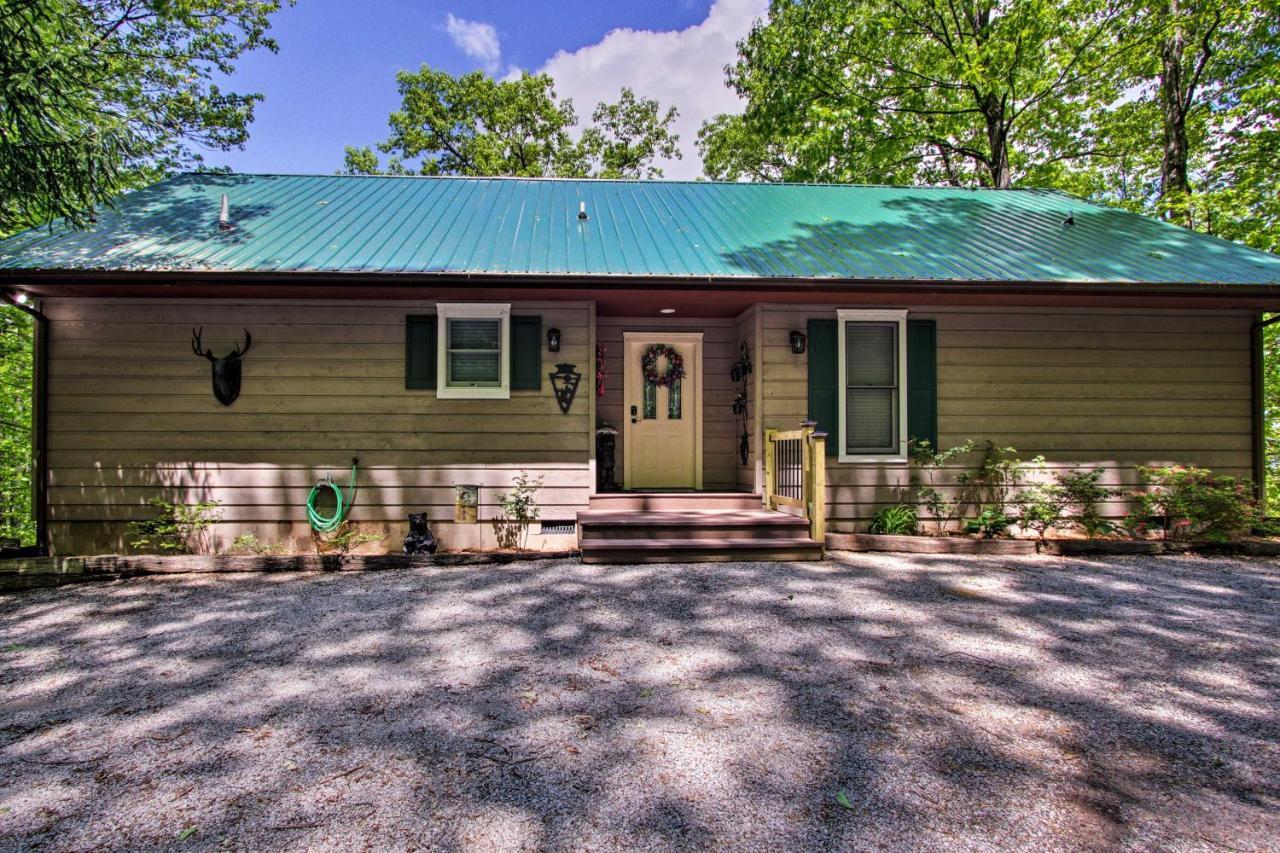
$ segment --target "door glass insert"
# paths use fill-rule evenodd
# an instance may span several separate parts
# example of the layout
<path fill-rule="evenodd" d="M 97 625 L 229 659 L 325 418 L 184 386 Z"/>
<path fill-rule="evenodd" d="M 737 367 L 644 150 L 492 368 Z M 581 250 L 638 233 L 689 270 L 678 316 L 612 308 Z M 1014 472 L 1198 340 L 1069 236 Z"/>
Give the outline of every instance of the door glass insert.
<path fill-rule="evenodd" d="M 676 380 L 669 385 L 668 390 L 668 420 L 677 420 L 681 419 L 681 388 L 682 380 Z"/>
<path fill-rule="evenodd" d="M 645 380 L 643 390 L 643 419 L 656 419 L 657 415 L 657 387 L 653 383 Z"/>

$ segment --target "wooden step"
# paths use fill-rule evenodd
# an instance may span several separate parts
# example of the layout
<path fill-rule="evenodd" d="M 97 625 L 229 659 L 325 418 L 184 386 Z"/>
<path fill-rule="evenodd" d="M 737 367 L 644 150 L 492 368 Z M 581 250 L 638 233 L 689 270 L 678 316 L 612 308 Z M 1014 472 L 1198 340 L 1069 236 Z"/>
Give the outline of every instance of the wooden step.
<path fill-rule="evenodd" d="M 761 509 L 763 504 L 762 495 L 743 492 L 643 492 L 633 491 L 595 494 L 589 498 L 589 510 L 628 511 L 681 511 L 689 509 Z"/>
<path fill-rule="evenodd" d="M 702 539 L 652 538 L 644 540 L 626 539 L 617 540 L 597 539 L 582 542 L 582 562 L 590 564 L 605 564 L 747 561 L 800 561 L 821 560 L 823 556 L 822 546 L 808 538 L 789 538 L 771 539 L 733 538 Z"/>
<path fill-rule="evenodd" d="M 800 538 L 808 535 L 810 523 L 805 519 L 769 510 L 700 510 L 681 511 L 627 512 L 593 510 L 578 512 L 582 541 L 663 538 L 686 539 L 720 539 L 731 538 L 760 540 L 774 538 Z"/>

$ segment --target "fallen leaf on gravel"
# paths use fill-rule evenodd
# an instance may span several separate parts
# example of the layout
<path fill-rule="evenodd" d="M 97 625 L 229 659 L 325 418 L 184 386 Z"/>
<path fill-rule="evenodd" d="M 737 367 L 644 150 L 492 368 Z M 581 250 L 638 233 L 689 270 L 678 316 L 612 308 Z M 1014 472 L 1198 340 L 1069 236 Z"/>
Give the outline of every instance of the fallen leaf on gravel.
<path fill-rule="evenodd" d="M 835 798 L 838 805 L 850 811 L 856 811 L 855 806 L 853 805 L 844 789 L 838 790 Z"/>
<path fill-rule="evenodd" d="M 619 671 L 603 660 L 595 656 L 588 658 L 584 661 L 585 665 L 594 670 L 608 674 L 616 677 L 619 675 Z"/>
<path fill-rule="evenodd" d="M 197 827 L 191 826 L 179 831 L 176 836 L 178 841 L 185 841 L 197 832 Z"/>

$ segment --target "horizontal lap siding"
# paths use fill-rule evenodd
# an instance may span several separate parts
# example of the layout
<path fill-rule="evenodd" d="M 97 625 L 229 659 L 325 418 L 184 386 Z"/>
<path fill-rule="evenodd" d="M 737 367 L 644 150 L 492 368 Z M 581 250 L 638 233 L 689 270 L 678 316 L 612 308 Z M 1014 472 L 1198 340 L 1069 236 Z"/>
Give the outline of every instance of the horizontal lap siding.
<path fill-rule="evenodd" d="M 1236 476 L 1251 476 L 1249 315 L 1245 313 L 1061 309 L 1001 309 L 917 308 L 910 316 L 935 319 L 938 325 L 939 443 L 948 448 L 971 438 L 1017 448 L 1023 460 L 1043 454 L 1051 468 L 1106 467 L 1105 483 L 1117 486 L 1138 486 L 1137 465 L 1195 464 Z M 810 317 L 834 317 L 834 310 L 769 305 L 763 309 L 764 428 L 793 428 L 806 416 L 807 355 L 792 355 L 787 340 L 790 329 L 804 329 Z M 884 504 L 910 501 L 909 467 L 900 465 L 856 465 L 832 463 L 827 465 L 829 518 L 838 529 L 859 528 Z M 1121 517 L 1127 509 L 1122 499 L 1108 502 L 1108 514 Z M 948 484 L 962 468 L 956 466 L 942 474 L 944 492 L 953 490 Z"/>
<path fill-rule="evenodd" d="M 703 488 L 709 490 L 733 489 L 736 483 L 736 417 L 732 412 L 732 403 L 736 391 L 729 378 L 730 365 L 736 357 L 737 345 L 733 324 L 731 320 L 669 317 L 660 319 L 603 317 L 597 319 L 597 343 L 606 347 L 608 376 L 605 395 L 597 401 L 597 416 L 618 429 L 615 479 L 621 487 L 624 476 L 624 443 L 622 434 L 628 414 L 624 402 L 624 358 L 623 332 L 703 332 Z"/>
<path fill-rule="evenodd" d="M 480 518 L 496 517 L 498 497 L 522 469 L 545 480 L 538 496 L 545 519 L 571 519 L 588 501 L 591 372 L 588 305 L 563 303 L 513 303 L 513 313 L 540 314 L 544 328 L 560 327 L 564 343 L 560 353 L 542 352 L 542 391 L 514 391 L 509 400 L 438 400 L 434 391 L 404 389 L 404 317 L 434 311 L 431 302 L 366 303 L 233 301 L 50 300 L 45 309 L 52 322 L 49 402 L 50 522 L 56 545 L 65 552 L 118 547 L 124 521 L 148 516 L 147 499 L 219 500 L 227 534 L 253 532 L 266 541 L 305 532 L 305 499 L 315 481 L 329 473 L 345 488 L 353 455 L 360 458 L 359 489 L 351 519 L 403 537 L 408 513 L 424 511 L 436 522 L 452 520 L 454 484 L 480 484 Z M 190 352 L 192 327 L 203 327 L 203 344 L 221 356 L 249 329 L 254 343 L 244 360 L 241 396 L 228 408 L 211 396 L 211 364 Z M 584 379 L 569 415 L 561 414 L 546 375 L 561 361 L 576 364 Z"/>

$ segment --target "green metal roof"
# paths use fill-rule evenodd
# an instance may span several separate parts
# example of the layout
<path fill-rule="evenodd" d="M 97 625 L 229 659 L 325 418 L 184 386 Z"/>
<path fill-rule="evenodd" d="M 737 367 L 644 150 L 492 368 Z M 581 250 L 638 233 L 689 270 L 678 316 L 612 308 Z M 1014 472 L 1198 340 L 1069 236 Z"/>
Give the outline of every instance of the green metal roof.
<path fill-rule="evenodd" d="M 31 230 L 0 241 L 0 269 L 276 272 L 328 272 L 880 280 L 1280 284 L 1280 257 L 1050 191 L 819 185 L 584 180 L 187 174 L 129 193 L 89 231 L 73 231 L 61 226 Z M 227 194 L 233 230 L 218 229 L 219 202 Z M 585 203 L 586 220 L 579 220 L 579 203 Z"/>

